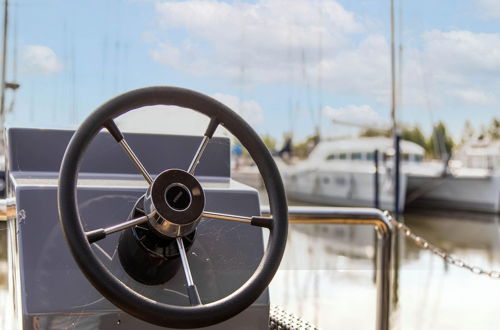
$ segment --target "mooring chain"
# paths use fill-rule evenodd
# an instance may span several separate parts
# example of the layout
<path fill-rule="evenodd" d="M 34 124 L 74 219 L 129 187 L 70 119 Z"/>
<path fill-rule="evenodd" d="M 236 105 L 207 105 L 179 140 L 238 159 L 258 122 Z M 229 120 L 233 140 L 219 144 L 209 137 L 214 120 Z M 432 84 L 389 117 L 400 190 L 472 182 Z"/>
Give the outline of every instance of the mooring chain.
<path fill-rule="evenodd" d="M 395 220 L 387 210 L 384 213 L 394 226 L 400 230 L 404 235 L 412 240 L 420 247 L 427 250 L 440 257 L 446 262 L 453 265 L 466 269 L 477 275 L 485 275 L 491 278 L 500 279 L 500 272 L 491 270 L 485 270 L 480 267 L 471 265 L 459 258 L 455 257 L 438 247 L 429 242 L 425 239 L 419 236 L 412 232 L 410 228 L 404 224 L 400 222 Z"/>

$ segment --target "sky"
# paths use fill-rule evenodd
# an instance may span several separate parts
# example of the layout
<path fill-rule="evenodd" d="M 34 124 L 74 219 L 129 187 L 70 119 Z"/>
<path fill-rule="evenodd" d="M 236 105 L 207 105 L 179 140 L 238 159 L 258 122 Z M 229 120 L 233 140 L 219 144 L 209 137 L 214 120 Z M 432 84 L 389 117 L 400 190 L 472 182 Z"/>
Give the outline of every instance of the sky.
<path fill-rule="evenodd" d="M 8 80 L 16 80 L 22 85 L 17 92 L 8 94 L 7 107 L 11 108 L 7 121 L 10 126 L 75 127 L 95 108 L 113 96 L 131 89 L 154 85 L 173 85 L 193 89 L 217 98 L 242 115 L 261 134 L 269 134 L 280 140 L 285 132 L 292 132 L 297 141 L 312 134 L 318 126 L 325 137 L 357 134 L 358 129 L 337 123 L 344 122 L 371 127 L 384 127 L 390 124 L 390 59 L 389 0 L 293 0 L 222 1 L 212 0 L 163 1 L 146 0 L 72 1 L 11 0 L 9 33 Z M 396 1 L 396 22 L 398 78 L 398 120 L 405 125 L 418 125 L 426 132 L 430 132 L 433 123 L 443 119 L 455 138 L 459 139 L 465 121 L 470 120 L 477 129 L 500 115 L 500 2 L 494 0 Z M 172 120 L 183 122 L 179 126 L 191 126 L 190 119 L 177 115 Z"/>

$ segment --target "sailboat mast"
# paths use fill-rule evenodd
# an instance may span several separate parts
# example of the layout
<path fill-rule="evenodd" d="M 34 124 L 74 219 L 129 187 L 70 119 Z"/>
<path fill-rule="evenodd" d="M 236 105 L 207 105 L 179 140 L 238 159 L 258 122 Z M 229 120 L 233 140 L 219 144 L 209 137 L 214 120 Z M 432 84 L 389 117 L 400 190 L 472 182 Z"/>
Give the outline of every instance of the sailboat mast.
<path fill-rule="evenodd" d="M 2 131 L 5 121 L 5 101 L 6 79 L 6 74 L 7 52 L 7 48 L 8 26 L 8 7 L 9 5 L 8 0 L 4 0 L 4 19 L 3 34 L 2 57 L 2 71 L 0 93 L 0 123 Z"/>
<path fill-rule="evenodd" d="M 400 163 L 400 140 L 401 138 L 397 123 L 397 105 L 396 72 L 396 58 L 395 35 L 395 29 L 394 0 L 390 0 L 390 24 L 391 46 L 391 57 L 390 61 L 391 65 L 391 109 L 392 129 L 392 133 L 394 140 L 394 213 L 397 220 L 400 212 L 400 191 L 401 189 L 400 185 L 401 181 L 400 179 L 401 175 L 400 170 L 401 170 Z"/>
<path fill-rule="evenodd" d="M 396 57 L 395 40 L 395 28 L 394 5 L 394 0 L 390 0 L 390 26 L 391 48 L 391 56 L 390 62 L 391 68 L 391 114 L 392 126 L 393 134 L 395 135 L 397 131 L 396 104 L 396 65 L 395 61 Z"/>

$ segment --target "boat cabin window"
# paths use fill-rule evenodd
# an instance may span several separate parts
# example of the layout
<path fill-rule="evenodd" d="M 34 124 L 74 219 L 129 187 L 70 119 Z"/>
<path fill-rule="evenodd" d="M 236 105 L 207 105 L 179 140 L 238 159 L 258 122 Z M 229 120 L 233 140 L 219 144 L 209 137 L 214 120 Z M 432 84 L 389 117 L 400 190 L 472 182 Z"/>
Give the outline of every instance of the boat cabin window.
<path fill-rule="evenodd" d="M 338 158 L 336 154 L 331 154 L 327 156 L 326 160 L 333 160 L 337 158 Z"/>
<path fill-rule="evenodd" d="M 348 159 L 347 158 L 347 154 L 346 153 L 342 153 L 339 155 L 339 159 L 344 160 Z"/>
<path fill-rule="evenodd" d="M 369 161 L 373 161 L 374 159 L 374 153 L 370 152 L 369 152 L 365 154 L 365 159 Z"/>
<path fill-rule="evenodd" d="M 414 161 L 417 162 L 422 162 L 423 158 L 423 156 L 421 155 L 414 155 Z"/>
<path fill-rule="evenodd" d="M 351 159 L 354 160 L 361 160 L 362 158 L 362 154 L 360 153 L 353 153 Z"/>
<path fill-rule="evenodd" d="M 403 161 L 409 161 L 410 159 L 410 155 L 406 153 L 404 153 L 403 156 Z"/>

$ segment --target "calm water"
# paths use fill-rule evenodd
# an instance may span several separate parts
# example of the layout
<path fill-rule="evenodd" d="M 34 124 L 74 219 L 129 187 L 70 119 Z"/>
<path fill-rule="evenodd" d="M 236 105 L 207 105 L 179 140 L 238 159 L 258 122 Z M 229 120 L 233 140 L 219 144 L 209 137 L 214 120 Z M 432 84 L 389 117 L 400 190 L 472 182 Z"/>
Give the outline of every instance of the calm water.
<path fill-rule="evenodd" d="M 272 302 L 300 315 L 324 329 L 373 329 L 375 321 L 375 288 L 373 282 L 373 232 L 370 228 L 333 225 L 292 225 L 286 255 L 280 271 L 271 285 Z M 498 329 L 500 322 L 500 281 L 473 274 L 465 270 L 444 264 L 442 260 L 429 252 L 419 249 L 411 242 L 401 238 L 399 242 L 400 265 L 399 270 L 398 307 L 394 313 L 392 322 L 395 329 Z M 499 216 L 491 215 L 442 212 L 425 213 L 413 211 L 405 215 L 405 222 L 420 235 L 424 236 L 441 247 L 479 266 L 500 269 L 500 237 Z"/>
<path fill-rule="evenodd" d="M 271 303 L 280 305 L 314 323 L 323 329 L 373 329 L 375 320 L 375 287 L 373 283 L 373 229 L 365 227 L 351 227 L 335 225 L 292 225 L 289 235 L 289 242 L 283 263 L 271 286 Z M 398 307 L 393 316 L 394 329 L 498 329 L 500 322 L 500 280 L 492 280 L 443 263 L 439 258 L 418 248 L 411 242 L 401 239 L 399 246 L 400 263 L 399 272 Z M 411 211 L 405 217 L 405 222 L 417 232 L 442 247 L 482 267 L 500 269 L 500 217 L 492 215 L 439 212 L 426 213 Z M 7 287 L 6 280 L 6 239 L 5 224 L 0 222 L 0 313 L 3 313 Z"/>

